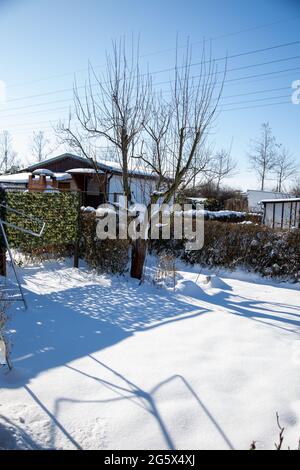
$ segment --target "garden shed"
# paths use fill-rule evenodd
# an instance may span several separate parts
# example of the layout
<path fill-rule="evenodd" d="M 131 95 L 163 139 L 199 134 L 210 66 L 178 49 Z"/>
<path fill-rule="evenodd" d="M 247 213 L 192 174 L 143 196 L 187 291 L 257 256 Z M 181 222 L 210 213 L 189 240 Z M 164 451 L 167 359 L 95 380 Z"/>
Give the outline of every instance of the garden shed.
<path fill-rule="evenodd" d="M 290 229 L 295 228 L 300 228 L 300 198 L 287 198 L 282 199 L 267 199 L 261 201 L 264 211 L 263 220 L 263 224 L 269 227 L 274 228 Z"/>

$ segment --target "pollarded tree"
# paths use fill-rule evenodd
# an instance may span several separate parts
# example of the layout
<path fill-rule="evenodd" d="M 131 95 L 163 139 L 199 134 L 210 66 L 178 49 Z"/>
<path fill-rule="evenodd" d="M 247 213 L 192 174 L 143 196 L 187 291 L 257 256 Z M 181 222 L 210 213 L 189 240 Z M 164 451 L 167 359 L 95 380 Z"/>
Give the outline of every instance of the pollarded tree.
<path fill-rule="evenodd" d="M 198 175 L 202 175 L 211 170 L 211 156 L 206 146 L 210 129 L 216 115 L 225 77 L 226 68 L 222 71 L 223 77 L 218 81 L 217 69 L 210 52 L 208 56 L 204 42 L 198 75 L 193 75 L 191 70 L 192 58 L 191 50 L 188 45 L 180 65 L 178 62 L 176 53 L 176 61 L 174 69 L 174 78 L 170 83 L 170 89 L 164 98 L 159 94 L 154 95 L 149 119 L 144 126 L 146 134 L 145 140 L 148 144 L 138 157 L 158 176 L 157 191 L 151 196 L 151 204 L 165 204 L 170 203 L 178 191 L 188 185 Z M 141 280 L 147 248 L 148 233 L 134 246 L 131 270 L 131 276 Z M 147 213 L 148 221 L 148 231 L 151 227 L 151 218 L 149 209 Z"/>

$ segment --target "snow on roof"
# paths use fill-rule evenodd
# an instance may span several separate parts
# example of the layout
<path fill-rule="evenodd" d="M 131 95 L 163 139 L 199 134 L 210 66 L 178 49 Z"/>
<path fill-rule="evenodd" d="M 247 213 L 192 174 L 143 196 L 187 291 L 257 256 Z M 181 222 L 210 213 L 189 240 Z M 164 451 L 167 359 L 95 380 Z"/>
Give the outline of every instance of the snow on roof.
<path fill-rule="evenodd" d="M 296 202 L 300 202 L 300 198 L 295 197 L 293 198 L 284 198 L 278 199 L 280 198 L 270 199 L 265 199 L 260 201 L 261 204 L 270 203 L 285 203 Z"/>
<path fill-rule="evenodd" d="M 201 197 L 188 197 L 185 199 L 190 200 L 194 202 L 199 202 L 199 203 L 207 201 L 207 198 Z"/>
<path fill-rule="evenodd" d="M 32 174 L 28 172 L 23 173 L 10 174 L 2 175 L 0 177 L 0 183 L 8 183 L 23 184 L 27 184 L 29 180 L 29 176 Z M 53 177 L 58 181 L 62 181 L 69 180 L 73 179 L 71 175 L 67 173 L 57 173 L 50 172 L 49 175 L 46 173 L 40 173 L 46 175 L 46 179 L 50 179 L 50 173 L 51 173 L 51 177 Z M 38 176 L 39 173 L 38 173 L 33 172 L 33 176 Z"/>
<path fill-rule="evenodd" d="M 71 180 L 72 178 L 72 176 L 70 174 L 66 173 L 54 173 L 54 176 L 57 181 L 62 181 Z"/>
<path fill-rule="evenodd" d="M 0 178 L 0 183 L 9 183 L 24 184 L 28 183 L 29 175 L 31 175 L 31 173 L 18 173 L 16 174 L 9 174 L 1 175 Z"/>
<path fill-rule="evenodd" d="M 68 172 L 66 173 L 73 174 L 95 174 L 96 172 L 96 170 L 92 168 L 74 168 L 66 171 Z"/>
<path fill-rule="evenodd" d="M 261 190 L 249 189 L 248 188 L 247 193 L 251 193 L 256 192 L 264 194 L 271 194 L 281 196 L 285 196 L 289 197 L 290 195 L 288 193 L 275 191 L 269 190 Z"/>
<path fill-rule="evenodd" d="M 44 175 L 53 177 L 54 175 L 54 174 L 51 170 L 47 169 L 38 169 L 32 172 L 34 173 L 31 173 L 35 176 L 36 175 Z"/>

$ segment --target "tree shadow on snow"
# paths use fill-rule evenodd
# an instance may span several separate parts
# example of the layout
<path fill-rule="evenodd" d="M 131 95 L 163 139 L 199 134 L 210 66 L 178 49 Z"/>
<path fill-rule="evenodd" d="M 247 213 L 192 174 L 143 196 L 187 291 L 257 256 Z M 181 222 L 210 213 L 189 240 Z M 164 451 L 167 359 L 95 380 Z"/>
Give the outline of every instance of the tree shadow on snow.
<path fill-rule="evenodd" d="M 208 419 L 212 426 L 228 449 L 234 449 L 233 445 L 225 432 L 210 411 L 190 384 L 182 375 L 176 374 L 160 382 L 148 391 L 140 387 L 127 378 L 122 374 L 93 356 L 89 355 L 90 359 L 96 363 L 98 367 L 95 370 L 95 374 L 90 374 L 75 367 L 70 365 L 65 365 L 68 369 L 84 376 L 84 377 L 98 382 L 100 386 L 104 387 L 112 393 L 111 397 L 100 400 L 83 400 L 60 397 L 55 402 L 54 411 L 54 415 L 58 417 L 63 406 L 72 403 L 82 403 L 95 405 L 96 404 L 101 405 L 128 400 L 135 406 L 140 407 L 149 414 L 151 418 L 155 421 L 165 443 L 165 447 L 172 450 L 176 449 L 176 445 L 171 435 L 170 430 L 164 420 L 156 400 L 155 395 L 163 387 L 177 380 L 193 398 L 198 407 L 200 416 L 203 414 Z M 109 372 L 112 376 L 111 380 L 101 378 L 101 371 Z M 52 436 L 53 442 L 51 443 L 55 449 L 55 429 L 53 429 Z"/>
<path fill-rule="evenodd" d="M 285 330 L 291 333 L 300 334 L 300 306 L 293 305 L 289 305 L 285 303 L 270 301 L 266 301 L 244 297 L 240 295 L 234 294 L 232 287 L 228 285 L 225 281 L 213 275 L 208 285 L 215 290 L 205 290 L 206 284 L 201 285 L 198 281 L 182 279 L 178 293 L 200 300 L 206 306 L 208 311 L 212 311 L 216 308 L 222 307 L 229 313 L 244 317 L 264 324 L 272 327 Z M 295 290 L 293 291 L 300 296 L 299 291 Z"/>
<path fill-rule="evenodd" d="M 205 308 L 198 307 L 186 300 L 179 300 L 174 297 L 174 293 L 153 287 L 145 289 L 141 286 L 117 282 L 112 281 L 112 285 L 107 286 L 98 284 L 77 287 L 45 295 L 41 295 L 30 292 L 25 296 L 30 307 L 30 312 L 23 311 L 21 307 L 14 315 L 14 326 L 15 333 L 10 336 L 13 344 L 12 353 L 12 359 L 16 372 L 6 376 L 0 375 L 0 386 L 11 388 L 21 387 L 43 371 L 60 366 L 111 346 L 129 337 L 136 333 L 168 323 L 182 320 L 200 315 L 206 312 Z"/>

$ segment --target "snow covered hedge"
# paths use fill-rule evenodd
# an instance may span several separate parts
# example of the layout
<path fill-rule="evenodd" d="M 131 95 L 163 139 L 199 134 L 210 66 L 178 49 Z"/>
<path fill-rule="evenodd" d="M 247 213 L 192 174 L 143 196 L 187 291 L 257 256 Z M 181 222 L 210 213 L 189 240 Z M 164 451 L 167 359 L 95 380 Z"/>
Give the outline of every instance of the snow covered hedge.
<path fill-rule="evenodd" d="M 20 249 L 23 253 L 63 252 L 79 238 L 79 227 L 80 199 L 78 194 L 69 192 L 59 193 L 26 192 L 14 191 L 7 191 L 5 194 L 5 202 L 9 207 L 42 220 L 46 223 L 44 234 L 41 238 L 33 237 L 32 235 L 21 232 L 9 227 L 6 228 L 10 246 Z M 39 232 L 41 228 L 41 224 L 33 221 L 27 220 L 14 213 L 6 212 L 6 219 L 7 221 L 26 229 Z"/>
<path fill-rule="evenodd" d="M 91 267 L 103 272 L 119 273 L 123 273 L 127 266 L 128 260 L 129 240 L 99 240 L 96 236 L 96 228 L 97 222 L 96 215 L 96 211 L 84 209 L 81 213 L 81 228 L 80 253 L 82 257 Z"/>
<path fill-rule="evenodd" d="M 261 223 L 261 216 L 260 214 L 245 212 L 234 211 L 226 210 L 212 211 L 204 209 L 205 210 L 191 210 L 180 213 L 186 216 L 191 217 L 195 217 L 197 214 L 204 218 L 204 220 L 214 220 L 222 222 L 232 222 L 239 223 L 246 222 Z"/>
<path fill-rule="evenodd" d="M 209 267 L 222 267 L 233 270 L 239 267 L 258 273 L 264 276 L 279 277 L 291 280 L 300 280 L 300 230 L 290 231 L 275 231 L 266 227 L 250 224 L 242 224 L 224 223 L 216 221 L 205 221 L 205 237 L 204 246 L 201 250 L 186 252 L 184 248 L 184 242 L 180 240 L 161 240 L 152 242 L 152 248 L 156 251 L 170 251 L 188 262 L 193 264 L 197 263 Z"/>

